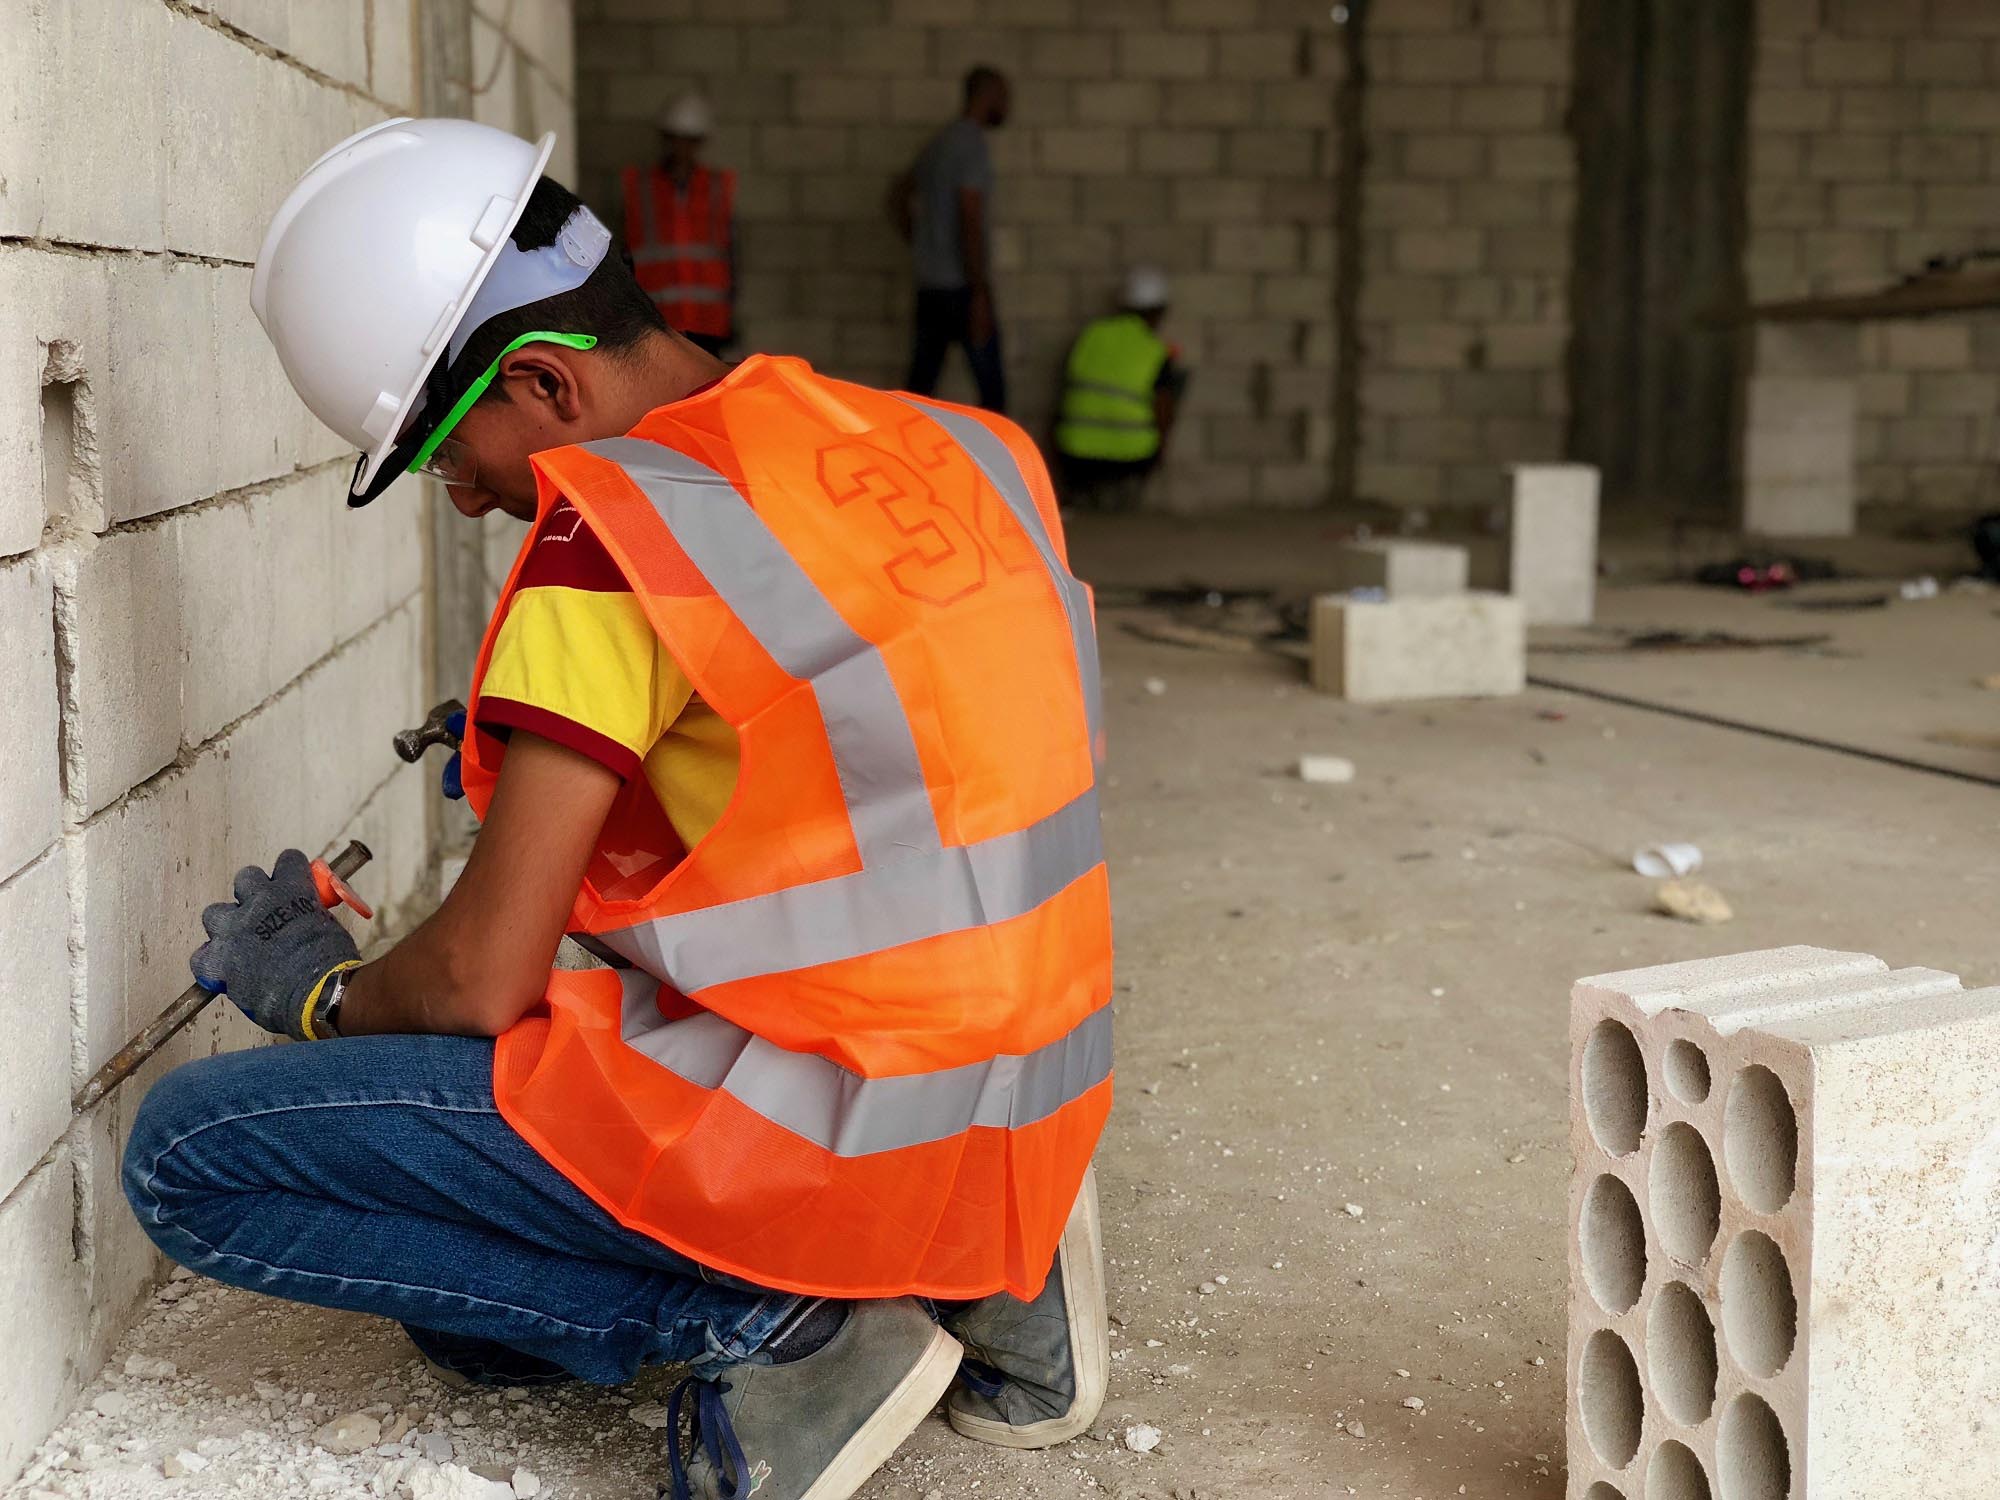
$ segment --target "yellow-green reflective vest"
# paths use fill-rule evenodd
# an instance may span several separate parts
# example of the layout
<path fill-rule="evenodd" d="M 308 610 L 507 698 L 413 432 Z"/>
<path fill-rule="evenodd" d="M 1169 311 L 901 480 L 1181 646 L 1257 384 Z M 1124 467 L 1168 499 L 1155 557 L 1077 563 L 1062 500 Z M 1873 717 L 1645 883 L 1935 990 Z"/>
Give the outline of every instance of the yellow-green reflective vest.
<path fill-rule="evenodd" d="M 1076 458 L 1118 461 L 1143 461 L 1157 454 L 1161 440 L 1154 407 L 1155 384 L 1171 350 L 1139 314 L 1121 313 L 1093 321 L 1080 333 L 1069 354 L 1056 440 L 1061 452 Z"/>

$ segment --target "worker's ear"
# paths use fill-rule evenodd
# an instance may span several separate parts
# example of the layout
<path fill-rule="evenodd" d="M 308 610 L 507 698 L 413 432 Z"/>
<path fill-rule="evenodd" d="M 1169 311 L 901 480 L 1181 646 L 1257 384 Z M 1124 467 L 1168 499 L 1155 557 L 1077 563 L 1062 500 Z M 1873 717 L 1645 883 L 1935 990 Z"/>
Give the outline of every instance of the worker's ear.
<path fill-rule="evenodd" d="M 575 422 L 582 412 L 582 394 L 570 350 L 555 345 L 531 344 L 509 354 L 500 363 L 499 374 L 512 401 L 551 423 Z"/>

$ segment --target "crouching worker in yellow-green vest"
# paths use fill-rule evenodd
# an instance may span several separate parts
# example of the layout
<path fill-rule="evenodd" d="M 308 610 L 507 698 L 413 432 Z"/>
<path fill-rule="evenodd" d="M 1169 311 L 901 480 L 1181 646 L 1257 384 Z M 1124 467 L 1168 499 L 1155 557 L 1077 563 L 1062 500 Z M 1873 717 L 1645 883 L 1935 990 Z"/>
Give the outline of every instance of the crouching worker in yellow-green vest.
<path fill-rule="evenodd" d="M 1065 384 L 1055 435 L 1065 501 L 1079 506 L 1110 509 L 1136 503 L 1141 481 L 1160 464 L 1187 381 L 1174 348 L 1158 334 L 1169 303 L 1169 283 L 1163 271 L 1140 266 L 1127 273 L 1119 312 L 1088 323 L 1073 345 L 1066 364 Z"/>

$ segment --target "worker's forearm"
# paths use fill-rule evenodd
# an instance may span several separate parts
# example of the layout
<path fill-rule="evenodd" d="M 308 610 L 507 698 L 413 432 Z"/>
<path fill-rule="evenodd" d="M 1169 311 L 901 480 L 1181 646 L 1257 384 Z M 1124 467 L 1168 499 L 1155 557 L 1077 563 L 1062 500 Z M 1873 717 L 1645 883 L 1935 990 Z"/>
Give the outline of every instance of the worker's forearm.
<path fill-rule="evenodd" d="M 491 946 L 477 942 L 475 935 L 455 933 L 449 917 L 442 911 L 386 955 L 354 972 L 338 1017 L 340 1034 L 411 1033 L 481 1036 L 497 1035 L 520 1017 L 539 996 L 547 969 L 502 974 L 483 956 Z"/>

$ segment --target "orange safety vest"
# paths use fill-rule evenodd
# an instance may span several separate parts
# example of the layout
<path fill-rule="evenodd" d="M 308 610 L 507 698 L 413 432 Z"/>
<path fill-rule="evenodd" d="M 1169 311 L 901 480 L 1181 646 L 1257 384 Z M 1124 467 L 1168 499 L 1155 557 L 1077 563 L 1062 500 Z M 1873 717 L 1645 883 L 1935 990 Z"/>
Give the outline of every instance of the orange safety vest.
<path fill-rule="evenodd" d="M 622 174 L 626 241 L 632 253 L 635 274 L 670 326 L 680 331 L 727 339 L 733 331 L 733 292 L 730 255 L 736 178 L 734 171 L 695 166 L 684 196 L 670 175 L 659 168 L 627 167 Z"/>
<path fill-rule="evenodd" d="M 496 1101 L 518 1133 L 617 1219 L 710 1267 L 769 1287 L 830 1297 L 1036 1295 L 1111 1106 L 1111 928 L 1096 797 L 1099 702 L 1092 596 L 1072 575 L 1045 466 L 1021 429 L 994 414 L 830 380 L 795 358 L 752 356 L 707 390 L 651 412 L 629 435 L 538 454 L 539 516 L 567 497 L 614 558 L 669 653 L 739 736 L 739 785 L 716 828 L 684 853 L 641 777 L 613 805 L 571 921 L 633 968 L 553 973 L 545 1002 L 502 1036 L 495 1059 Z M 463 786 L 483 818 L 503 747 L 478 731 L 464 745 Z M 522 566 L 525 547 L 495 613 L 473 684 L 473 703 Z"/>

